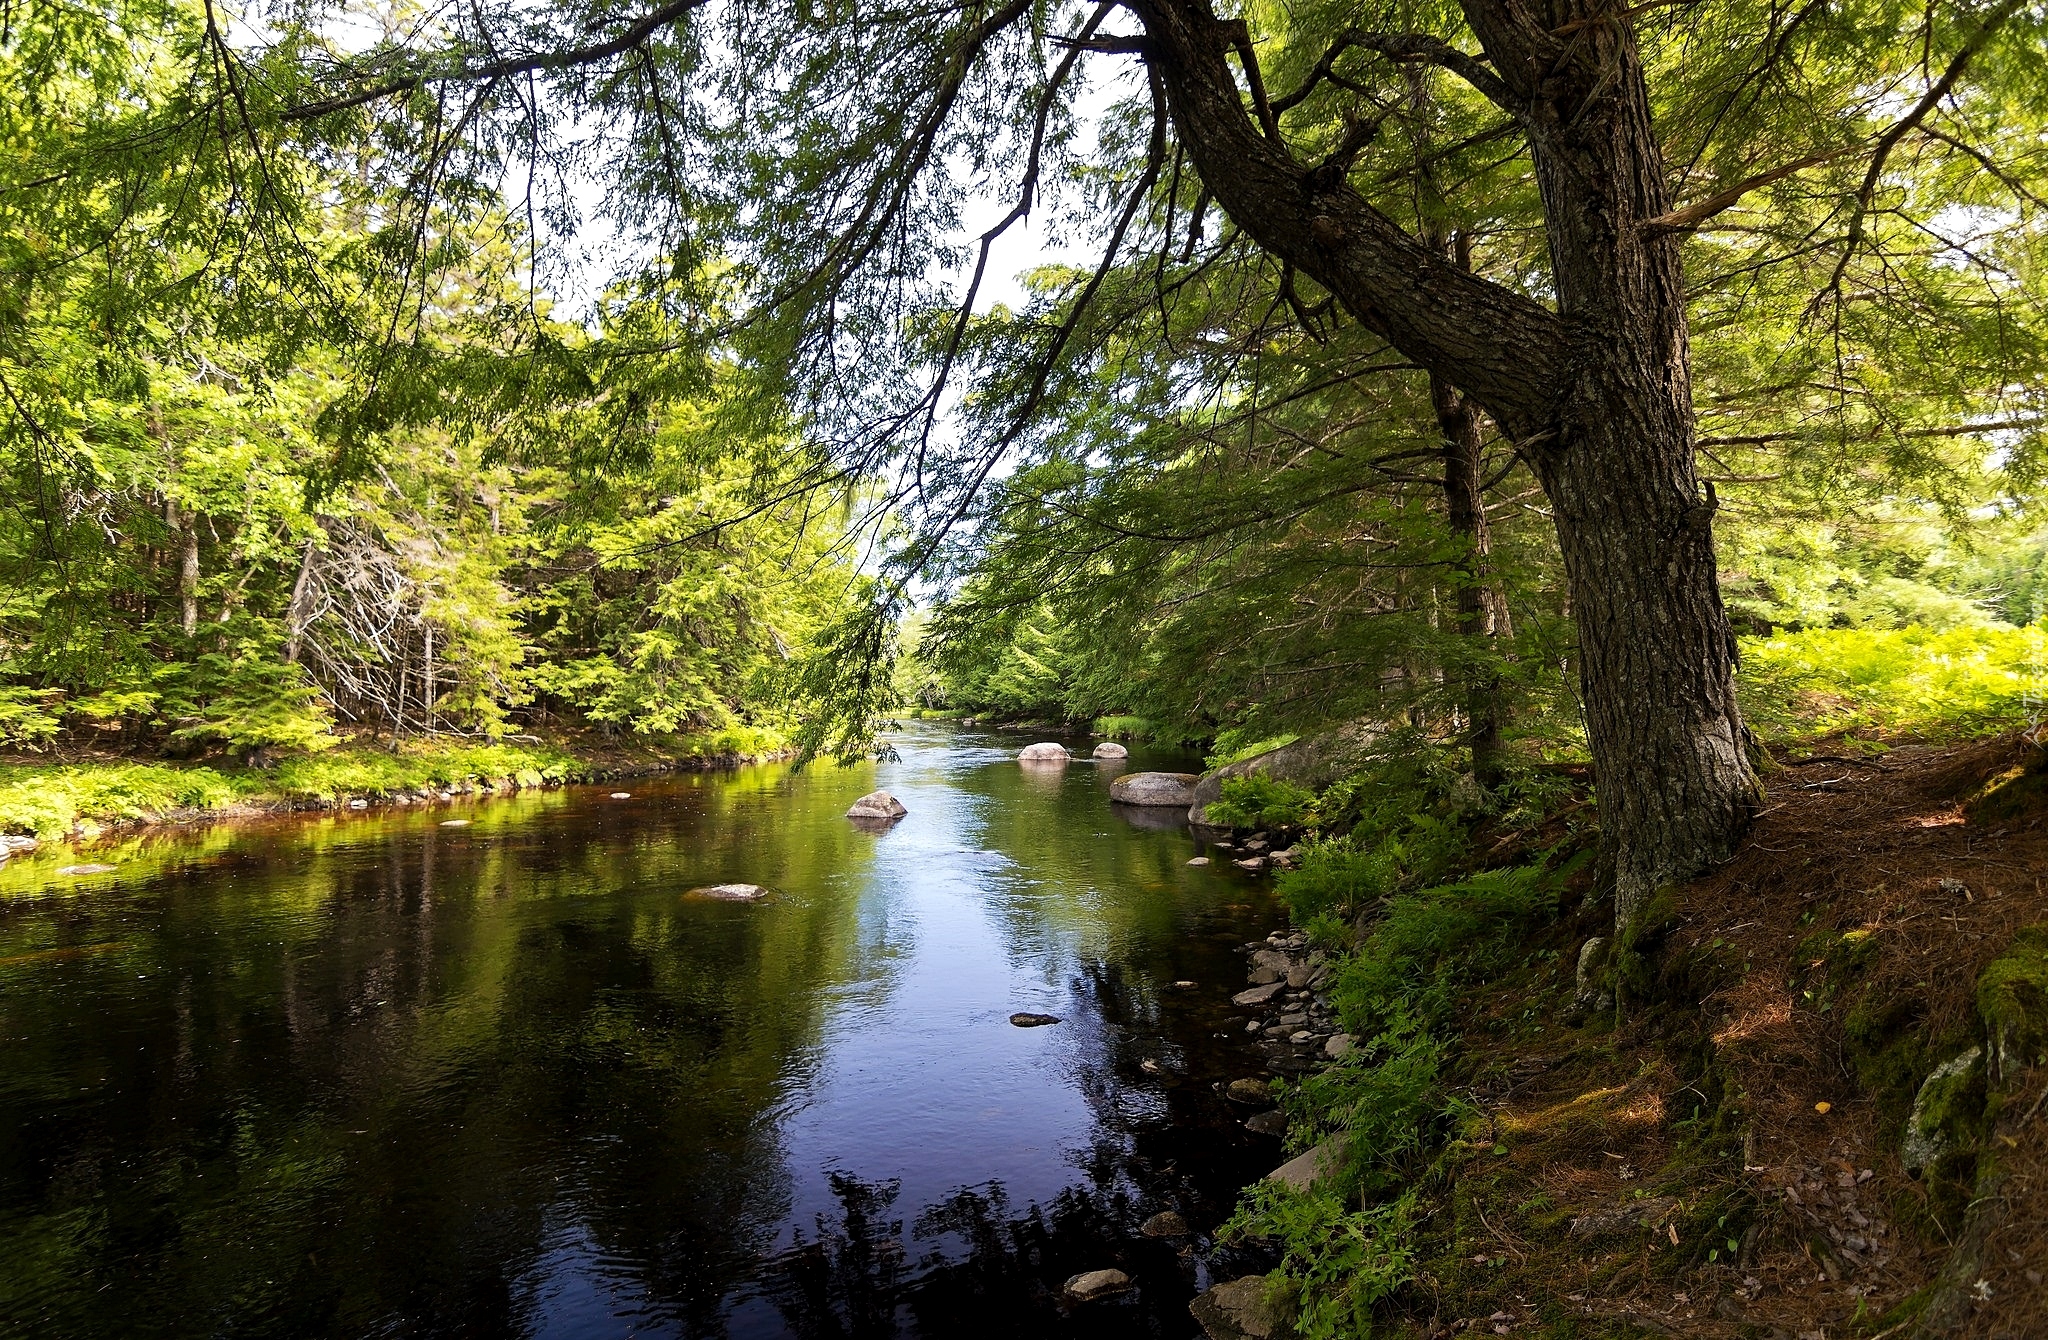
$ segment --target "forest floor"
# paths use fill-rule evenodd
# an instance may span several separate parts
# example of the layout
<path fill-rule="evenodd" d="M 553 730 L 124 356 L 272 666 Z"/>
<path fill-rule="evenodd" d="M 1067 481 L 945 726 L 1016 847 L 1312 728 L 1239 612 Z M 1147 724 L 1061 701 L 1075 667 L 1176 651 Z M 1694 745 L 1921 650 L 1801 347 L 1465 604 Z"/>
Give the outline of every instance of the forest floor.
<path fill-rule="evenodd" d="M 2041 1022 L 2048 1000 L 2048 941 L 2048 912 L 2048 773 L 2042 749 L 2013 736 L 1959 747 L 1901 747 L 1875 759 L 1810 758 L 1773 774 L 1768 802 L 1736 860 L 1679 892 L 1657 942 L 1645 948 L 1653 1003 L 1572 1023 L 1568 1006 L 1578 945 L 1606 929 L 1590 910 L 1555 925 L 1518 968 L 1466 1001 L 1462 1093 L 1478 1113 L 1450 1148 L 1419 1234 L 1417 1284 L 1404 1292 L 1408 1334 L 1633 1335 L 1825 1340 L 1930 1333 L 2009 1338 L 2048 1336 L 2048 1067 L 2034 1066 L 2042 1037 L 2000 1038 L 1993 978 Z M 1956 1087 L 1943 1156 L 1918 1173 L 1906 1169 L 1901 1141 L 1922 1080 L 1975 1043 L 1986 1049 Z"/>
<path fill-rule="evenodd" d="M 444 797 L 729 766 L 787 756 L 786 740 L 771 731 L 748 729 L 667 737 L 623 736 L 584 732 L 483 742 L 445 736 L 411 738 L 397 745 L 373 740 L 350 742 L 323 753 L 296 755 L 261 766 L 242 766 L 217 760 L 152 760 L 110 748 L 79 748 L 58 755 L 0 753 L 0 859 L 5 859 L 6 835 L 34 836 L 45 840 L 160 824 L 190 823 L 266 813 L 415 802 Z"/>

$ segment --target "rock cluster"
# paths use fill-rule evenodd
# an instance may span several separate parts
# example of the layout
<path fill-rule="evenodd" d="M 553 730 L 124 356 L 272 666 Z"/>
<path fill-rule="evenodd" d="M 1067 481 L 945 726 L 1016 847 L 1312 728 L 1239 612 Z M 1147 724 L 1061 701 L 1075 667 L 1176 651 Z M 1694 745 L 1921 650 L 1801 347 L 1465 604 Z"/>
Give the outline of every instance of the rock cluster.
<path fill-rule="evenodd" d="M 1245 1031 L 1259 1035 L 1267 1071 L 1291 1077 L 1319 1068 L 1349 1053 L 1355 1040 L 1341 1032 L 1325 990 L 1333 967 L 1321 952 L 1309 949 L 1306 936 L 1298 932 L 1275 932 L 1263 941 L 1254 941 L 1244 947 L 1249 956 L 1248 988 L 1233 997 L 1234 1005 L 1255 1012 Z M 1241 1081 L 1231 1086 L 1231 1095 L 1242 1100 Z"/>
<path fill-rule="evenodd" d="M 1283 845 L 1283 836 L 1260 831 L 1238 840 L 1235 834 L 1211 842 L 1211 847 L 1238 868 L 1251 873 L 1263 873 L 1269 870 L 1292 870 L 1298 862 L 1298 849 L 1292 845 Z"/>

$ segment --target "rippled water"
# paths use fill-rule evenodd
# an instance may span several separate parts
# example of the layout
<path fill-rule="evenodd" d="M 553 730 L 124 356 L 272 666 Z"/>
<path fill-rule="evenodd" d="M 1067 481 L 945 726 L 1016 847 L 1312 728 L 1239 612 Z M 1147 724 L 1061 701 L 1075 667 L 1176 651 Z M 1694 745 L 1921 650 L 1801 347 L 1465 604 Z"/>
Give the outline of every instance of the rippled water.
<path fill-rule="evenodd" d="M 0 865 L 0 1329 L 10 1335 L 1186 1336 L 1206 1255 L 1135 1231 L 1164 1207 L 1211 1228 L 1278 1146 L 1242 1131 L 1211 1085 L 1258 1069 L 1226 1000 L 1243 978 L 1235 945 L 1275 923 L 1266 888 L 1226 871 L 1185 866 L 1194 846 L 1172 816 L 1109 805 L 1112 772 L 1195 761 L 1136 752 L 1128 764 L 1027 771 L 1012 760 L 1019 738 L 925 726 L 896 737 L 901 761 L 852 769 L 771 767 L 632 783 L 628 801 L 582 787 L 462 805 L 225 825 L 98 846 L 113 874 L 59 877 L 70 852 Z M 1115 1264 L 1141 1284 L 1117 1300 L 1070 1307 L 1059 1296 L 1067 1275 Z M 849 801 L 879 783 L 911 808 L 889 832 L 863 832 L 841 816 Z M 723 880 L 766 883 L 777 897 L 754 906 L 685 900 L 686 889 Z M 1018 1009 L 1062 1016 L 1051 1028 L 1011 1027 Z"/>

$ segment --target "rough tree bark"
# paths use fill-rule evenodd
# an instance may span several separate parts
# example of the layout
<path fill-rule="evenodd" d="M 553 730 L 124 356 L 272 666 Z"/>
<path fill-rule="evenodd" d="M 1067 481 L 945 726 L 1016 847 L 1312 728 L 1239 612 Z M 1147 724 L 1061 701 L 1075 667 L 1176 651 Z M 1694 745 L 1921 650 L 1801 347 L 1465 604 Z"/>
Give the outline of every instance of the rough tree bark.
<path fill-rule="evenodd" d="M 1323 285 L 1370 330 L 1482 406 L 1532 463 L 1553 504 L 1580 644 L 1579 674 L 1622 930 L 1652 893 L 1728 856 L 1744 831 L 1758 794 L 1733 689 L 1734 642 L 1720 598 L 1711 534 L 1713 503 L 1696 478 L 1684 297 L 1676 237 L 1640 225 L 1668 211 L 1668 192 L 1639 53 L 1627 17 L 1597 0 L 1460 0 L 1487 63 L 1412 35 L 1352 35 L 1355 44 L 1445 64 L 1518 119 L 1527 137 L 1544 204 L 1557 310 L 1466 272 L 1378 212 L 1337 173 L 1295 159 L 1270 117 L 1248 108 L 1226 58 L 1238 26 L 1218 21 L 1207 0 L 1131 0 L 1145 31 L 1142 55 L 1161 76 L 1179 138 L 1219 205 L 1256 241 Z"/>

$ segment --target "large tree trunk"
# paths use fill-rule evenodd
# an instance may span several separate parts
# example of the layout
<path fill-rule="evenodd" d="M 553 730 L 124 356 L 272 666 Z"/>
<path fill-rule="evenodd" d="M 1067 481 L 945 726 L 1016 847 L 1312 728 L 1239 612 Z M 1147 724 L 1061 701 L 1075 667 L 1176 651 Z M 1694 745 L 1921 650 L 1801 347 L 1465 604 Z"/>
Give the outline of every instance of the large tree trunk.
<path fill-rule="evenodd" d="M 1435 53 L 1521 121 L 1540 183 L 1554 273 L 1556 312 L 1467 272 L 1397 226 L 1333 173 L 1303 165 L 1249 113 L 1225 57 L 1235 27 L 1217 21 L 1207 0 L 1132 0 L 1181 141 L 1216 200 L 1251 237 L 1332 292 L 1356 318 L 1418 364 L 1475 399 L 1534 462 L 1552 502 L 1579 635 L 1582 690 L 1620 927 L 1626 930 L 1649 895 L 1728 856 L 1745 828 L 1757 794 L 1733 689 L 1734 643 L 1718 591 L 1711 532 L 1712 499 L 1702 497 L 1695 469 L 1684 298 L 1676 239 L 1640 227 L 1664 211 L 1668 196 L 1639 56 L 1626 18 L 1583 0 L 1508 6 L 1504 0 L 1461 0 L 1492 70 L 1446 49 Z M 1421 48 L 1406 36 L 1372 41 Z"/>

